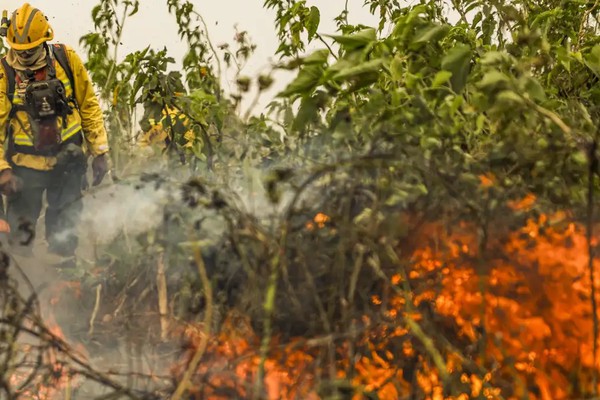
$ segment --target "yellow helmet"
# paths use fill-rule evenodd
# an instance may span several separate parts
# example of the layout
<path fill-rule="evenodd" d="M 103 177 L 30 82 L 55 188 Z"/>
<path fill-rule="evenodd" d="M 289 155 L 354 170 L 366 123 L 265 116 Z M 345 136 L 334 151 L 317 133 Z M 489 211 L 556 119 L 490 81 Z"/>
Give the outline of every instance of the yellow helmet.
<path fill-rule="evenodd" d="M 18 9 L 13 12 L 7 34 L 7 40 L 11 48 L 15 50 L 29 50 L 45 42 L 53 39 L 54 35 L 53 31 L 45 15 L 38 9 L 32 7 L 29 3 L 25 3 Z"/>

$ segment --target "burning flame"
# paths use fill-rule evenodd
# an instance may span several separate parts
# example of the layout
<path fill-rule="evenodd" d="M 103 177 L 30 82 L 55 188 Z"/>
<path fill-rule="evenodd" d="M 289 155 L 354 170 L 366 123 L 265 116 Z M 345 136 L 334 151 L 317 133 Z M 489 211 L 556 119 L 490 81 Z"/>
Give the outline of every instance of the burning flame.
<path fill-rule="evenodd" d="M 366 315 L 362 322 L 368 329 L 353 345 L 361 350 L 352 361 L 344 356 L 351 342 L 343 342 L 338 350 L 337 378 L 350 380 L 354 391 L 353 399 L 361 399 L 370 392 L 382 399 L 397 399 L 414 392 L 416 384 L 426 399 L 436 400 L 467 399 L 479 396 L 489 399 L 505 398 L 518 399 L 528 395 L 530 399 L 557 400 L 571 398 L 571 371 L 578 371 L 580 382 L 590 388 L 593 365 L 591 290 L 587 267 L 587 243 L 584 227 L 567 222 L 565 212 L 528 219 L 520 229 L 489 242 L 485 254 L 480 254 L 475 227 L 463 222 L 451 231 L 436 223 L 426 224 L 414 238 L 420 245 L 413 249 L 408 272 L 415 310 L 410 310 L 402 293 L 404 281 L 400 273 L 390 276 L 390 284 L 397 289 L 391 297 L 373 293 L 371 300 L 374 307 L 379 307 L 385 323 L 374 325 Z M 209 362 L 201 367 L 199 373 L 206 374 L 211 387 L 227 387 L 244 396 L 256 374 L 259 342 L 247 324 L 243 334 L 231 325 L 211 341 Z M 270 399 L 317 398 L 316 378 L 322 372 L 317 365 L 314 352 L 299 341 L 274 348 L 266 364 L 266 383 Z M 422 345 L 404 322 L 408 318 L 418 322 L 433 318 L 422 311 L 429 308 L 437 315 L 436 330 L 441 337 L 452 338 L 451 342 L 465 344 L 443 348 L 445 373 L 456 377 L 464 389 L 460 396 L 446 397 L 443 393 L 443 379 L 437 365 L 423 353 Z M 536 197 L 528 196 L 519 202 L 510 203 L 515 210 L 531 209 Z M 204 387 L 203 398 L 220 399 L 226 397 Z"/>
<path fill-rule="evenodd" d="M 58 342 L 68 343 L 63 331 L 55 319 L 56 309 L 63 306 L 61 302 L 64 295 L 68 293 L 76 298 L 81 298 L 81 288 L 79 282 L 61 281 L 52 286 L 47 308 L 43 308 L 44 329 L 32 322 L 28 323 L 32 332 L 37 332 L 40 337 L 28 338 L 26 344 L 19 340 L 15 345 L 19 349 L 13 352 L 22 356 L 16 362 L 9 379 L 9 385 L 16 399 L 53 400 L 63 398 L 82 382 L 80 377 L 72 376 L 67 360 L 58 349 L 61 347 Z M 85 347 L 80 344 L 74 346 L 72 350 L 84 360 L 88 357 Z"/>
<path fill-rule="evenodd" d="M 190 391 L 191 395 L 213 400 L 224 400 L 240 396 L 244 397 L 250 395 L 260 360 L 258 353 L 259 340 L 253 332 L 246 317 L 233 314 L 228 316 L 219 334 L 213 338 L 207 353 L 207 360 L 202 363 L 198 369 L 197 374 L 204 377 L 206 383 Z M 274 345 L 274 351 L 265 363 L 266 375 L 265 383 L 268 399 L 300 399 L 315 400 L 319 398 L 314 391 L 315 379 L 312 368 L 316 359 L 295 341 L 282 346 Z M 200 343 L 203 331 L 199 325 L 188 325 L 182 328 L 182 333 L 189 339 L 191 351 Z M 181 376 L 185 370 L 187 362 L 175 364 L 171 372 L 176 376 Z"/>
<path fill-rule="evenodd" d="M 413 243 L 405 267 L 398 265 L 398 271 L 390 276 L 387 289 L 370 295 L 372 307 L 380 312 L 378 320 L 366 315 L 356 322 L 362 329 L 355 338 L 336 341 L 336 356 L 333 373 L 318 357 L 322 344 L 318 339 L 296 339 L 282 344 L 274 337 L 265 364 L 265 390 L 267 399 L 318 399 L 322 377 L 350 387 L 348 397 L 356 400 L 375 396 L 380 399 L 398 399 L 417 392 L 426 400 L 466 400 L 474 397 L 516 399 L 527 397 L 533 400 L 559 400 L 573 398 L 572 374 L 576 372 L 581 392 L 591 391 L 592 371 L 600 366 L 594 365 L 591 287 L 587 265 L 587 242 L 584 227 L 569 221 L 564 212 L 529 219 L 515 231 L 489 239 L 484 250 L 478 241 L 477 228 L 464 222 L 448 229 L 439 223 L 425 223 L 410 237 Z M 260 338 L 255 334 L 247 317 L 231 312 L 218 333 L 209 337 L 208 346 L 192 382 L 189 398 L 224 399 L 250 396 L 260 365 Z M 175 379 L 182 376 L 192 355 L 205 334 L 202 324 L 183 324 L 174 329 L 189 342 L 184 357 L 170 368 Z M 56 359 L 56 378 L 51 384 L 44 381 L 24 395 L 47 400 L 71 382 L 68 373 Z M 306 229 L 324 228 L 331 218 L 320 212 L 307 224 Z M 445 379 L 453 379 L 463 393 L 452 397 L 446 396 L 443 389 Z M 516 210 L 530 210 L 535 203 L 535 197 L 529 196 L 509 205 Z M 483 187 L 494 185 L 493 177 L 481 177 Z M 77 294 L 77 286 L 70 284 L 69 288 Z M 19 375 L 15 374 L 12 379 L 18 381 Z"/>
<path fill-rule="evenodd" d="M 21 350 L 25 357 L 20 360 L 19 364 L 14 370 L 9 379 L 9 385 L 13 390 L 15 398 L 20 399 L 47 400 L 64 399 L 64 395 L 65 391 L 69 391 L 78 381 L 69 374 L 69 369 L 64 361 L 60 359 L 54 349 L 50 349 L 42 354 L 42 360 L 37 359 L 39 354 L 33 345 L 27 344 L 21 345 Z M 50 334 L 59 339 L 64 339 L 63 332 L 56 322 L 50 321 L 47 326 Z M 41 366 L 45 366 L 45 368 L 37 369 Z"/>
<path fill-rule="evenodd" d="M 314 217 L 312 221 L 308 221 L 305 226 L 307 230 L 311 231 L 315 229 L 316 228 L 323 229 L 330 220 L 329 216 L 321 212 L 318 212 Z"/>

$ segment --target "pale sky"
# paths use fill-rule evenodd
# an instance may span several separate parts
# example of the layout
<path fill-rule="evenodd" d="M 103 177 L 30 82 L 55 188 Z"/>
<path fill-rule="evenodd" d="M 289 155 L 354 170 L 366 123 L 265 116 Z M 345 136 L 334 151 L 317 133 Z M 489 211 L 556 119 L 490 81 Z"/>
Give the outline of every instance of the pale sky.
<path fill-rule="evenodd" d="M 258 45 L 256 52 L 244 71 L 248 75 L 253 77 L 267 65 L 277 46 L 273 11 L 262 8 L 263 0 L 193 0 L 196 10 L 202 14 L 207 24 L 211 39 L 214 45 L 226 42 L 232 43 L 234 32 L 234 25 L 238 24 L 239 30 L 247 30 L 253 42 Z M 127 20 L 125 27 L 120 55 L 144 48 L 149 44 L 158 49 L 166 46 L 171 56 L 180 61 L 185 51 L 185 47 L 178 37 L 174 16 L 168 14 L 166 0 L 142 0 L 139 13 Z M 99 2 L 95 0 L 82 0 L 78 1 L 64 0 L 29 0 L 30 4 L 42 10 L 48 17 L 55 31 L 55 42 L 62 42 L 70 45 L 79 50 L 82 57 L 86 57 L 78 43 L 80 37 L 93 29 L 91 10 Z M 308 0 L 306 4 L 319 6 L 321 13 L 320 33 L 334 33 L 335 26 L 333 19 L 344 7 L 345 0 Z M 376 20 L 363 5 L 363 0 L 349 0 L 350 23 L 376 24 Z M 261 102 L 262 106 L 269 101 L 268 96 L 283 88 L 292 76 L 279 73 L 276 77 L 276 84 Z M 11 13 L 15 9 L 22 5 L 23 1 L 5 0 L 0 4 Z M 316 48 L 323 46 L 315 43 Z"/>

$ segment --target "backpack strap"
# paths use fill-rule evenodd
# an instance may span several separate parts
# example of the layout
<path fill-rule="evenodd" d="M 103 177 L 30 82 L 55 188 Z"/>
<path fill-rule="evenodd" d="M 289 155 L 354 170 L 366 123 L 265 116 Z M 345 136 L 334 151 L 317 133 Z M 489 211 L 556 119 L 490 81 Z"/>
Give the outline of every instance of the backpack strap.
<path fill-rule="evenodd" d="M 5 130 L 5 139 L 7 142 L 7 148 L 5 152 L 5 158 L 11 166 L 13 165 L 12 160 L 12 156 L 14 153 L 14 143 L 10 121 L 14 116 L 16 112 L 15 106 L 13 104 L 16 82 L 16 75 L 15 70 L 6 62 L 6 57 L 2 57 L 1 61 L 5 74 L 7 82 L 6 94 L 11 104 L 11 108 L 8 117 Z"/>
<path fill-rule="evenodd" d="M 17 111 L 21 110 L 25 110 L 24 105 L 16 105 L 13 103 L 16 85 L 16 80 L 17 78 L 15 69 L 8 64 L 5 57 L 2 57 L 1 62 L 3 66 L 5 73 L 7 81 L 7 90 L 6 94 L 11 104 L 11 108 L 8 117 L 8 122 L 14 117 Z M 11 124 L 7 122 L 7 132 L 10 125 Z"/>
<path fill-rule="evenodd" d="M 66 49 L 64 44 L 52 44 L 52 52 L 55 59 L 59 64 L 65 72 L 69 80 L 71 87 L 73 95 L 73 101 L 77 109 L 79 108 L 76 98 L 75 89 L 75 83 L 73 73 L 66 53 Z"/>
<path fill-rule="evenodd" d="M 7 85 L 6 92 L 8 98 L 11 103 L 13 102 L 14 95 L 16 82 L 15 71 L 7 62 L 5 57 L 2 57 L 1 62 L 4 69 L 7 81 Z"/>

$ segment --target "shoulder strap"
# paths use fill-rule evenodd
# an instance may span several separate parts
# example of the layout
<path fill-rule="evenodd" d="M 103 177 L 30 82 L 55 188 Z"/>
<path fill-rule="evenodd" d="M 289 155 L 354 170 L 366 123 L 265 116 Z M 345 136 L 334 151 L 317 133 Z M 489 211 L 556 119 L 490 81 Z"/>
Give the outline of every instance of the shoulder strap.
<path fill-rule="evenodd" d="M 2 57 L 1 61 L 6 75 L 7 81 L 7 91 L 6 93 L 11 103 L 13 102 L 14 95 L 15 89 L 15 82 L 16 78 L 15 75 L 15 71 L 7 62 L 5 57 Z"/>
<path fill-rule="evenodd" d="M 14 116 L 16 112 L 15 106 L 12 105 L 14 97 L 15 88 L 16 84 L 16 74 L 14 69 L 6 62 L 6 57 L 2 57 L 1 60 L 2 65 L 5 72 L 7 83 L 6 94 L 11 104 L 11 107 L 5 129 L 5 132 L 7 144 L 7 148 L 5 152 L 5 158 L 12 166 L 12 156 L 14 152 L 14 141 L 10 121 Z"/>
<path fill-rule="evenodd" d="M 66 51 L 64 44 L 54 44 L 52 49 L 54 57 L 59 64 L 65 72 L 68 78 L 72 88 L 73 94 L 74 99 L 76 99 L 75 92 L 75 85 L 73 73 L 67 56 Z"/>

